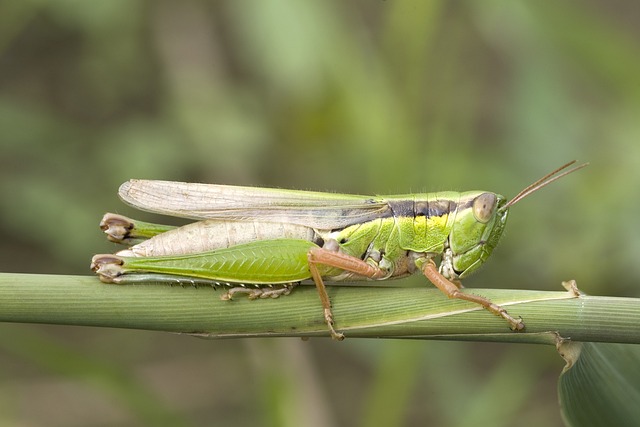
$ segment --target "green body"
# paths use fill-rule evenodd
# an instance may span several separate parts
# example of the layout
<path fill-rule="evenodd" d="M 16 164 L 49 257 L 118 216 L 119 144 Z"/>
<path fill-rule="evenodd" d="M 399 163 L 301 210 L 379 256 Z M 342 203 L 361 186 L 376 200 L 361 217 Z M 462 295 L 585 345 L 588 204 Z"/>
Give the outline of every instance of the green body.
<path fill-rule="evenodd" d="M 250 299 L 284 296 L 299 282 L 312 280 L 318 291 L 324 320 L 333 338 L 340 340 L 345 336 L 335 329 L 330 299 L 324 281 L 381 280 L 402 277 L 419 271 L 448 297 L 469 301 L 506 320 L 513 331 L 522 331 L 525 327 L 523 321 L 508 314 L 506 310 L 482 296 L 461 292 L 458 280 L 474 272 L 488 259 L 503 233 L 510 207 L 528 195 L 587 164 L 568 169 L 573 160 L 526 187 L 508 202 L 501 196 L 491 192 L 446 192 L 380 197 L 162 181 L 131 180 L 120 186 L 119 195 L 124 201 L 143 210 L 200 220 L 177 228 L 135 222 L 119 215 L 106 214 L 100 225 L 111 240 L 129 245 L 142 241 L 114 255 L 102 254 L 93 257 L 91 267 L 105 283 L 122 283 L 162 281 L 236 286 L 220 297 L 231 300 L 234 294 L 245 293 Z"/>
<path fill-rule="evenodd" d="M 295 195 L 305 202 L 296 201 L 294 209 L 282 202 L 274 208 L 272 203 L 255 206 L 253 215 L 249 218 L 237 209 L 225 209 L 225 216 L 218 213 L 197 214 L 208 219 L 159 234 L 142 243 L 118 254 L 123 261 L 118 281 L 125 281 L 129 275 L 151 273 L 224 283 L 262 285 L 297 282 L 311 279 L 306 255 L 312 247 L 325 247 L 361 259 L 384 270 L 387 278 L 403 277 L 416 271 L 425 260 L 440 258 L 440 273 L 448 279 L 464 278 L 486 261 L 501 236 L 509 209 L 502 209 L 506 202 L 502 196 L 487 192 L 446 192 L 384 197 L 344 196 L 327 193 L 295 192 L 288 190 L 251 189 L 259 194 Z M 322 277 L 328 281 L 362 280 L 361 276 L 328 266 L 321 266 Z M 121 188 L 121 196 L 134 205 L 145 208 L 139 200 L 131 202 Z M 195 237 L 198 241 L 193 251 L 185 248 Z M 218 188 L 240 191 L 247 188 L 214 186 Z M 323 210 L 319 201 L 330 207 Z"/>

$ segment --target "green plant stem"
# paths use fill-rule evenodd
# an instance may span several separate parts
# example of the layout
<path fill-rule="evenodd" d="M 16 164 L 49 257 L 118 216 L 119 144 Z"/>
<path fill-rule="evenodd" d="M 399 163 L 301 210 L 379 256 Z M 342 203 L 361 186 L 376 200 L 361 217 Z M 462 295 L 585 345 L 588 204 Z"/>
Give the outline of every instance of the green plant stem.
<path fill-rule="evenodd" d="M 210 287 L 172 286 L 156 284 L 108 285 L 91 276 L 38 275 L 0 273 L 0 321 L 128 328 L 205 335 L 213 338 L 275 336 L 328 336 L 316 290 L 313 286 L 299 286 L 288 297 L 252 301 L 241 295 L 230 301 L 220 300 L 221 291 Z M 568 292 L 484 289 L 464 289 L 469 292 L 485 296 L 508 309 L 511 314 L 525 319 L 526 331 L 517 333 L 509 330 L 506 322 L 474 304 L 445 298 L 437 289 L 394 286 L 329 286 L 337 328 L 350 338 L 362 337 L 441 339 L 538 343 L 555 344 L 560 336 L 576 341 L 640 343 L 640 299 L 576 295 Z"/>

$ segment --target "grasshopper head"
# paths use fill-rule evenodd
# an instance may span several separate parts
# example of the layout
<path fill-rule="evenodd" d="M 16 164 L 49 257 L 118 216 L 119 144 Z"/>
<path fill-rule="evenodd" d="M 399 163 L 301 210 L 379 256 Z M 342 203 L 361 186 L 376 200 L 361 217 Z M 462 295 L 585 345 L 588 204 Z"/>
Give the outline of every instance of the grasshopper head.
<path fill-rule="evenodd" d="M 464 278 L 477 269 L 486 261 L 498 243 L 505 227 L 508 215 L 507 201 L 503 196 L 489 192 L 470 192 L 461 194 L 458 210 L 449 236 L 448 247 L 443 255 L 442 274 L 451 278 Z"/>
<path fill-rule="evenodd" d="M 565 170 L 570 166 L 574 164 L 575 160 L 564 165 L 541 178 L 525 188 L 508 202 L 503 196 L 489 192 L 470 192 L 461 194 L 454 222 L 449 236 L 448 245 L 445 249 L 440 270 L 445 277 L 452 279 L 465 277 L 480 267 L 488 258 L 499 241 L 504 229 L 508 215 L 509 208 L 524 198 L 553 182 L 588 165 L 587 163 Z"/>

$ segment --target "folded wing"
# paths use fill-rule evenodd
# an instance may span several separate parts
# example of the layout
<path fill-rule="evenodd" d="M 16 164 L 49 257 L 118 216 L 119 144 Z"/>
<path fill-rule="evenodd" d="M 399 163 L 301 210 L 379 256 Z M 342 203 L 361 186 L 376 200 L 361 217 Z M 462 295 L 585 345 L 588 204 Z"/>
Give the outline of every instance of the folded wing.
<path fill-rule="evenodd" d="M 120 186 L 119 195 L 124 202 L 139 209 L 156 213 L 199 220 L 210 219 L 223 221 L 236 220 L 249 220 L 290 223 L 307 226 L 320 230 L 332 230 L 390 215 L 392 214 L 390 207 L 384 199 L 367 196 L 278 189 L 150 180 L 130 180 Z"/>

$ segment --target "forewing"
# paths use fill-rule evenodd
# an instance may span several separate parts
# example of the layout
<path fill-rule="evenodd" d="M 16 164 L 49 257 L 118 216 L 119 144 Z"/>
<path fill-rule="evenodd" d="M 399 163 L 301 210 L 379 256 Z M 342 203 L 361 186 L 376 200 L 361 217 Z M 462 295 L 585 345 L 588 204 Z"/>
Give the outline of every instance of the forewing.
<path fill-rule="evenodd" d="M 389 205 L 382 199 L 365 196 L 264 188 L 149 180 L 131 180 L 121 185 L 119 195 L 123 201 L 139 209 L 167 215 L 196 219 L 233 220 L 252 220 L 298 224 L 322 230 L 331 230 L 389 215 L 391 211 Z"/>

